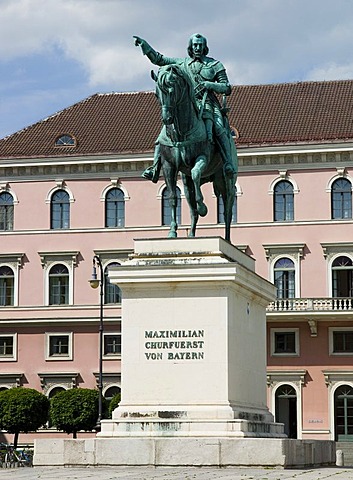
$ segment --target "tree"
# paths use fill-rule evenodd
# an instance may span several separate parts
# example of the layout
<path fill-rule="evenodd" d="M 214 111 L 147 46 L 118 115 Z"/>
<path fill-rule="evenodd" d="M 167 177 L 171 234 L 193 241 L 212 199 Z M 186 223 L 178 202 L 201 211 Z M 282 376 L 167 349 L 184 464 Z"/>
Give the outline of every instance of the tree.
<path fill-rule="evenodd" d="M 17 449 L 19 432 L 27 433 L 36 430 L 48 421 L 49 405 L 49 401 L 46 396 L 34 389 L 28 388 L 21 387 L 0 391 L 0 428 L 14 435 L 13 445 Z"/>
<path fill-rule="evenodd" d="M 57 393 L 50 401 L 50 418 L 52 423 L 58 430 L 62 430 L 68 434 L 73 434 L 73 438 L 77 438 L 77 432 L 81 430 L 89 431 L 93 430 L 96 425 L 98 416 L 98 402 L 99 394 L 97 390 L 81 388 L 75 388 Z"/>
<path fill-rule="evenodd" d="M 109 418 L 112 418 L 112 414 L 115 409 L 116 408 L 117 408 L 120 402 L 121 398 L 121 394 L 120 393 L 116 393 L 118 394 L 114 395 L 109 404 Z"/>

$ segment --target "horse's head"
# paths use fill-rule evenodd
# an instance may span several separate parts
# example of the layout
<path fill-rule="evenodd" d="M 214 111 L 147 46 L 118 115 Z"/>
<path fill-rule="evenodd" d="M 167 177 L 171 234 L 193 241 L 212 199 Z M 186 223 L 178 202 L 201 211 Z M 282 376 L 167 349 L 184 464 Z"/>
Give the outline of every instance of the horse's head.
<path fill-rule="evenodd" d="M 188 79 L 180 66 L 175 64 L 160 67 L 157 77 L 153 72 L 152 77 L 156 82 L 156 93 L 162 108 L 162 117 L 164 125 L 170 125 L 175 123 L 175 117 L 177 114 L 176 109 L 181 103 L 187 90 Z"/>

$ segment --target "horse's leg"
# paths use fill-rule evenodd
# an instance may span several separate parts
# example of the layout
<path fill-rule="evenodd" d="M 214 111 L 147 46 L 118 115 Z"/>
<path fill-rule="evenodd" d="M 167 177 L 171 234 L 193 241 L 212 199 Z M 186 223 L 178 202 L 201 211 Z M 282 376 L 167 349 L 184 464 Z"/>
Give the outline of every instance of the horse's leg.
<path fill-rule="evenodd" d="M 176 185 L 177 183 L 177 169 L 170 164 L 170 163 L 166 161 L 162 163 L 163 173 L 167 187 L 169 204 L 171 209 L 171 218 L 170 229 L 168 235 L 169 238 L 177 238 L 177 231 L 178 227 L 176 215 L 177 205 Z"/>
<path fill-rule="evenodd" d="M 197 157 L 195 164 L 191 171 L 191 176 L 194 184 L 197 209 L 198 214 L 203 217 L 207 215 L 207 207 L 204 203 L 204 199 L 201 190 L 201 180 L 202 174 L 206 167 L 208 162 L 207 161 L 206 155 L 202 154 Z"/>
<path fill-rule="evenodd" d="M 225 176 L 222 169 L 215 174 L 214 180 L 214 190 L 222 196 L 224 207 L 225 234 L 225 239 L 230 242 L 230 237 L 233 207 L 235 196 L 235 188 L 234 179 Z"/>
<path fill-rule="evenodd" d="M 183 174 L 181 174 L 184 186 L 184 192 L 189 206 L 191 221 L 191 227 L 188 236 L 191 237 L 195 237 L 197 223 L 199 215 L 198 216 L 195 194 L 194 184 L 190 176 Z"/>

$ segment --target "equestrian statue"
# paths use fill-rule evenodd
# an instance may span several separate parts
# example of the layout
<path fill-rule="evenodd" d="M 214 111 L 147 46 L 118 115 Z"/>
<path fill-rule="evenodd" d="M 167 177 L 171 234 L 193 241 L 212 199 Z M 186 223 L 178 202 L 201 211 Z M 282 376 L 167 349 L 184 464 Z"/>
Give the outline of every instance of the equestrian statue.
<path fill-rule="evenodd" d="M 198 218 L 207 214 L 207 208 L 203 200 L 201 185 L 207 182 L 213 182 L 214 191 L 217 197 L 221 196 L 224 204 L 225 238 L 230 242 L 230 229 L 235 193 L 235 185 L 238 165 L 236 149 L 227 118 L 226 96 L 232 92 L 225 69 L 221 62 L 207 56 L 208 50 L 207 39 L 198 33 L 190 37 L 187 51 L 189 56 L 185 58 L 176 58 L 166 57 L 155 50 L 142 38 L 135 36 L 135 45 L 139 46 L 152 63 L 160 67 L 157 75 L 152 71 L 152 77 L 156 82 L 156 94 L 161 104 L 163 127 L 155 145 L 154 160 L 153 165 L 145 170 L 141 176 L 156 183 L 162 170 L 166 182 L 171 210 L 171 221 L 169 237 L 177 237 L 176 209 L 177 205 L 176 187 L 178 173 L 180 173 L 184 186 L 185 195 L 189 204 L 191 219 L 190 237 L 194 237 Z M 223 95 L 222 106 L 219 100 L 219 95 Z"/>

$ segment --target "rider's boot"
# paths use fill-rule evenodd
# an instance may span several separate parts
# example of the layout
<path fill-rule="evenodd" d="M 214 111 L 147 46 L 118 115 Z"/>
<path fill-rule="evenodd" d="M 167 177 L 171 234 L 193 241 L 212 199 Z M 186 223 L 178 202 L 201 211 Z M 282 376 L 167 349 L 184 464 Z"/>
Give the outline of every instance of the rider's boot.
<path fill-rule="evenodd" d="M 205 118 L 205 125 L 206 129 L 207 139 L 209 143 L 214 143 L 213 130 L 213 120 L 207 118 L 206 120 Z"/>
<path fill-rule="evenodd" d="M 233 163 L 232 158 L 232 154 L 230 146 L 229 139 L 226 133 L 224 131 L 217 139 L 220 145 L 222 158 L 224 165 L 224 172 L 226 176 L 231 177 L 235 175 L 236 174 L 236 170 Z"/>
<path fill-rule="evenodd" d="M 153 165 L 149 167 L 144 170 L 141 176 L 144 178 L 149 180 L 153 182 L 153 183 L 157 183 L 159 179 L 160 174 L 161 166 L 160 147 L 158 143 L 157 143 L 155 148 L 154 157 L 154 161 Z"/>

